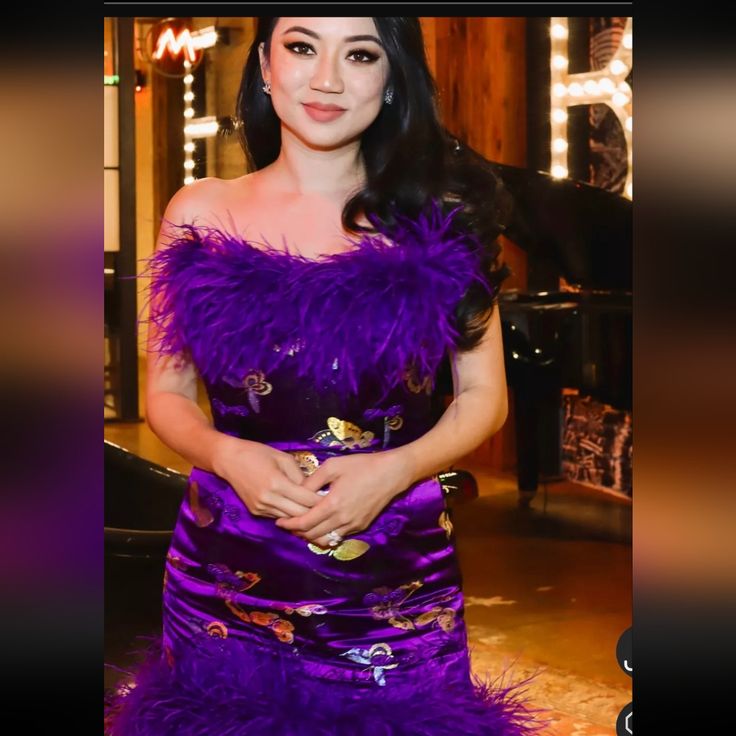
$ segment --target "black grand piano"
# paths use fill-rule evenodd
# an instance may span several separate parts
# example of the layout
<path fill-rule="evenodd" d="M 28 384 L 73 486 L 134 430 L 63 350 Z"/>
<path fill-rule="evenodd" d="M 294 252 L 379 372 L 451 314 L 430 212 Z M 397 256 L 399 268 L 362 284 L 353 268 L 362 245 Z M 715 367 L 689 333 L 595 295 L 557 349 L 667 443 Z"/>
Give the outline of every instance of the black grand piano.
<path fill-rule="evenodd" d="M 504 234 L 528 254 L 529 290 L 503 290 L 499 296 L 508 386 L 513 391 L 518 484 L 522 504 L 531 502 L 541 478 L 551 480 L 560 476 L 562 388 L 568 388 L 625 412 L 632 408 L 632 201 L 622 196 L 581 182 L 556 179 L 546 173 L 497 164 L 493 166 L 514 201 Z"/>

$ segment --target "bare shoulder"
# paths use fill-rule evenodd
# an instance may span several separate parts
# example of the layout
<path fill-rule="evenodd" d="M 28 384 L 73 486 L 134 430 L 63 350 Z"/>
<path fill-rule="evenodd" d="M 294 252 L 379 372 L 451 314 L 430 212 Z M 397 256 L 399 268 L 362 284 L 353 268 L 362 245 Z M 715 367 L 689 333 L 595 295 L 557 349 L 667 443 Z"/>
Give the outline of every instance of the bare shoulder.
<path fill-rule="evenodd" d="M 230 182 L 214 177 L 207 177 L 180 188 L 169 201 L 164 214 L 164 220 L 173 225 L 195 224 L 200 220 L 209 216 L 218 203 L 229 191 Z"/>

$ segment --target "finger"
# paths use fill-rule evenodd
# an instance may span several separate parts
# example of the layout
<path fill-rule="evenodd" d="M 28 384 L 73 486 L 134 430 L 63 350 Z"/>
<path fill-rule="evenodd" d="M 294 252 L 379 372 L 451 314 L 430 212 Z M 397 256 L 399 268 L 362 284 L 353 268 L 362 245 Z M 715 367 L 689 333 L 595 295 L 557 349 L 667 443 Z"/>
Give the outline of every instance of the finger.
<path fill-rule="evenodd" d="M 279 510 L 279 517 L 299 517 L 309 512 L 310 508 L 301 504 L 297 503 L 286 497 L 281 497 L 271 502 L 272 508 Z"/>
<path fill-rule="evenodd" d="M 336 531 L 341 534 L 346 530 L 350 528 L 350 524 L 341 524 L 333 517 L 331 517 L 309 529 L 302 531 L 303 535 L 311 541 L 318 540 L 322 538 L 326 538 L 327 534 L 332 531 Z"/>
<path fill-rule="evenodd" d="M 281 497 L 287 498 L 293 502 L 305 507 L 308 510 L 317 505 L 322 498 L 321 496 L 299 484 L 294 483 L 286 478 L 285 478 L 274 491 Z"/>
<path fill-rule="evenodd" d="M 335 545 L 326 533 L 313 540 L 309 540 L 311 543 L 324 548 L 336 548 L 341 542 Z M 351 528 L 345 524 L 344 526 L 334 529 L 340 536 L 344 542 L 351 532 Z"/>
<path fill-rule="evenodd" d="M 296 458 L 291 453 L 284 453 L 283 457 L 279 457 L 278 463 L 279 467 L 287 478 L 292 482 L 301 485 L 305 478 L 304 474 Z"/>
<path fill-rule="evenodd" d="M 337 475 L 334 465 L 325 464 L 321 465 L 303 481 L 302 487 L 312 492 L 315 492 L 322 489 L 333 481 Z"/>
<path fill-rule="evenodd" d="M 269 506 L 264 506 L 262 511 L 258 513 L 250 512 L 255 516 L 266 518 L 272 518 L 276 519 L 285 518 L 289 518 L 289 515 L 275 507 L 268 505 Z"/>
<path fill-rule="evenodd" d="M 311 529 L 321 523 L 332 515 L 332 510 L 331 505 L 327 503 L 326 497 L 325 500 L 311 508 L 306 514 L 301 515 L 287 519 L 278 520 L 278 525 L 283 528 L 293 531 L 305 531 Z"/>

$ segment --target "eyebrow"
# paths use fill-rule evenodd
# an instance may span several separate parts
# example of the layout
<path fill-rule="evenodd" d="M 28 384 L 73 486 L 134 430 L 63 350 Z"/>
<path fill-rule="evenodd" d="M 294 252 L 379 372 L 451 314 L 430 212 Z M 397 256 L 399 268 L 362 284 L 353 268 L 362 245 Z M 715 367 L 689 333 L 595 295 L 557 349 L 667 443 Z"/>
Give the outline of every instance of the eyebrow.
<path fill-rule="evenodd" d="M 364 34 L 362 35 L 358 35 L 347 37 L 343 40 L 348 43 L 360 41 L 372 41 L 376 43 L 380 46 L 382 46 L 381 41 L 375 36 L 368 34 Z M 318 34 L 311 30 L 301 26 L 292 26 L 281 34 L 284 35 L 294 31 L 303 33 L 316 39 L 320 38 Z"/>

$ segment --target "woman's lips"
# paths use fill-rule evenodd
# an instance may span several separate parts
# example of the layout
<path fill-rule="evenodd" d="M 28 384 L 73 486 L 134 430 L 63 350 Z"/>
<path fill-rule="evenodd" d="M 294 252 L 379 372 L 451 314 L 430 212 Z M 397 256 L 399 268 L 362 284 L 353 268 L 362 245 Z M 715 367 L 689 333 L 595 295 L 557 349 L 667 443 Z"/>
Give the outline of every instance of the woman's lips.
<path fill-rule="evenodd" d="M 313 119 L 320 122 L 329 122 L 339 117 L 346 111 L 343 109 L 330 109 L 326 110 L 307 104 L 303 104 L 304 108 L 309 116 Z"/>

